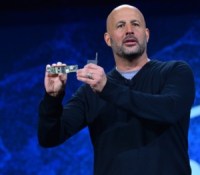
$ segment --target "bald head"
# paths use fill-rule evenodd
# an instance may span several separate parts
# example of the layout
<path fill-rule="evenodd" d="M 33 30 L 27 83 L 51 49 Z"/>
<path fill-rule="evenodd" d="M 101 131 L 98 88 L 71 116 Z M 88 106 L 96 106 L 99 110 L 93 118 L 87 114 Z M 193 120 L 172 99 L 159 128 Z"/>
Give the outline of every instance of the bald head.
<path fill-rule="evenodd" d="M 123 4 L 125 5 L 121 5 L 113 9 L 109 15 L 108 15 L 106 23 L 107 32 L 109 32 L 109 31 L 113 24 L 119 20 L 123 20 L 123 18 L 125 18 L 128 14 L 131 17 L 141 21 L 141 22 L 144 26 L 145 28 L 146 26 L 146 25 L 144 17 L 140 10 L 134 6 Z"/>

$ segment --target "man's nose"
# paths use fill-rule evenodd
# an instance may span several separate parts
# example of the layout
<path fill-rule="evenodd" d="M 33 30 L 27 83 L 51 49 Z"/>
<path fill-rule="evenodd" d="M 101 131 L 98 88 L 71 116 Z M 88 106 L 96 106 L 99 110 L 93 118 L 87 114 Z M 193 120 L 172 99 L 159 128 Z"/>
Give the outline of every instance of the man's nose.
<path fill-rule="evenodd" d="M 126 28 L 126 35 L 130 34 L 134 34 L 133 26 L 131 25 L 127 25 Z"/>

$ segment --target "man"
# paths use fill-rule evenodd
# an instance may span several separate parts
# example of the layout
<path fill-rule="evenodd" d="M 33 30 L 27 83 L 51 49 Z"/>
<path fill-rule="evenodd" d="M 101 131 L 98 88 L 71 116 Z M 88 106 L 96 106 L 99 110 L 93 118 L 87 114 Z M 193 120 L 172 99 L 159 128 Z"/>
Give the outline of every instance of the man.
<path fill-rule="evenodd" d="M 83 84 L 72 97 L 65 107 L 62 106 L 62 100 L 64 96 L 67 76 L 62 74 L 52 75 L 46 72 L 45 79 L 45 85 L 46 93 L 40 105 L 39 112 L 39 131 L 38 129 L 39 143 L 45 147 L 50 147 L 58 145 L 62 143 L 86 126 L 88 126 L 94 150 L 94 175 L 187 175 L 191 174 L 188 153 L 188 131 L 190 116 L 190 110 L 194 100 L 194 80 L 192 72 L 188 65 L 184 62 L 180 61 L 175 61 L 163 62 L 155 60 L 150 60 L 147 55 L 147 45 L 149 38 L 149 31 L 146 27 L 145 20 L 142 14 L 136 7 L 128 5 L 122 5 L 115 8 L 109 15 L 107 19 L 107 31 L 104 36 L 106 44 L 112 48 L 116 65 L 117 66 L 106 75 L 103 68 L 94 64 L 87 64 L 84 68 L 77 71 L 77 79 L 85 83 Z M 65 65 L 59 62 L 50 66 L 61 66 Z"/>

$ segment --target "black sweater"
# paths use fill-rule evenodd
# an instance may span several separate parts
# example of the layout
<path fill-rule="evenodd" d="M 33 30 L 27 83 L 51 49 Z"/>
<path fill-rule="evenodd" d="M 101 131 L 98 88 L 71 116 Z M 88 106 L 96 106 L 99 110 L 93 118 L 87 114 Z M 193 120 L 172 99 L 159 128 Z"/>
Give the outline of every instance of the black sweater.
<path fill-rule="evenodd" d="M 39 113 L 39 122 L 38 133 L 39 143 L 45 147 L 51 147 L 60 144 L 83 128 L 88 126 L 94 150 L 94 174 L 97 175 L 191 175 L 188 153 L 188 132 L 190 116 L 190 110 L 194 100 L 195 91 L 193 74 L 189 66 L 184 62 L 178 61 L 162 62 L 154 60 L 149 62 L 130 80 L 123 78 L 115 69 L 108 73 L 108 80 L 102 92 L 100 93 L 94 93 L 88 85 L 82 85 L 63 108 L 62 103 L 63 95 L 56 98 L 46 94 L 40 104 Z"/>

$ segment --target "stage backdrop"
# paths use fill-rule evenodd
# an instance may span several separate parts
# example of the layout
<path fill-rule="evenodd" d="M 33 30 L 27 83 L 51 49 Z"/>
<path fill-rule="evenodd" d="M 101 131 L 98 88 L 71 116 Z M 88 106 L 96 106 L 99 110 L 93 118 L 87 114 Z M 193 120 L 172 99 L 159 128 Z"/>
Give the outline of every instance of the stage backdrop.
<path fill-rule="evenodd" d="M 37 15 L 36 21 L 13 21 L 10 23 L 4 23 L 0 29 L 0 58 L 1 62 L 0 77 L 0 147 L 0 175 L 87 175 L 91 175 L 93 163 L 93 152 L 87 129 L 86 128 L 60 146 L 49 149 L 40 148 L 37 138 L 38 105 L 44 93 L 43 79 L 44 77 L 45 65 L 61 61 L 70 64 L 77 64 L 80 68 L 84 66 L 88 59 L 94 59 L 96 52 L 98 52 L 99 60 L 98 64 L 108 71 L 115 66 L 111 50 L 106 45 L 103 39 L 103 35 L 105 30 L 105 16 L 99 15 L 83 17 L 88 13 L 88 9 L 78 9 L 78 11 L 71 10 L 70 13 L 73 20 L 68 20 L 60 22 L 51 21 L 51 16 L 53 19 L 53 11 L 48 22 L 41 22 Z M 169 15 L 163 14 L 153 14 L 146 17 L 148 26 L 151 32 L 148 50 L 150 59 L 169 60 L 185 60 L 192 68 L 195 77 L 196 89 L 196 98 L 191 113 L 191 120 L 189 132 L 189 152 L 193 175 L 200 175 L 200 62 L 200 17 L 196 14 L 186 14 L 182 13 Z M 70 73 L 66 91 L 66 97 L 63 102 L 64 104 L 82 83 L 77 81 L 74 73 Z M 20 14 L 12 12 L 11 16 L 19 15 L 31 17 L 36 14 L 29 12 L 24 12 Z M 62 14 L 70 15 L 66 11 Z M 72 17 L 77 14 L 76 18 Z"/>

